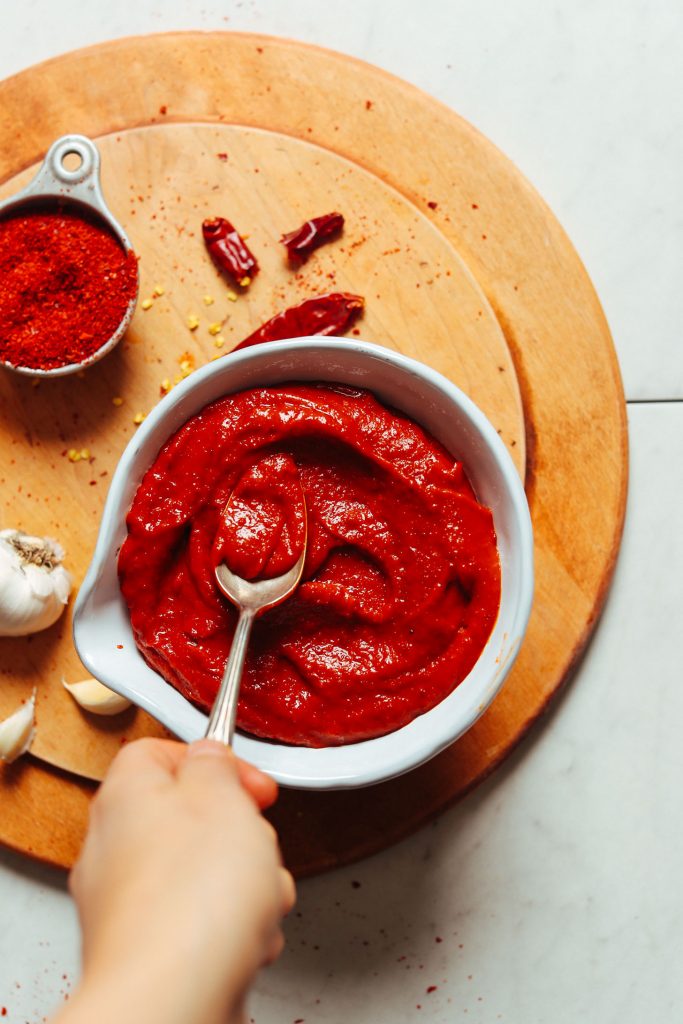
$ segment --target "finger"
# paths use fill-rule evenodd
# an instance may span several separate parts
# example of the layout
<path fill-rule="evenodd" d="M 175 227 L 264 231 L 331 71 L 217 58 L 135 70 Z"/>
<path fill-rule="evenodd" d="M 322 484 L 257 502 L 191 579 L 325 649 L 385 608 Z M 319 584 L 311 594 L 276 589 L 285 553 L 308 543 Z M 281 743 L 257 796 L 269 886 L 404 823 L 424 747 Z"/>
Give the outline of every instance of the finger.
<path fill-rule="evenodd" d="M 273 963 L 281 954 L 284 948 L 285 940 L 281 930 L 277 929 L 268 943 L 262 963 L 262 967 Z"/>
<path fill-rule="evenodd" d="M 79 856 L 78 860 L 74 864 L 68 876 L 68 889 L 70 894 L 76 901 L 80 890 L 80 882 L 82 874 L 81 857 Z"/>
<path fill-rule="evenodd" d="M 186 745 L 177 741 L 152 738 L 142 738 L 123 746 L 112 763 L 105 779 L 105 783 L 115 780 L 125 779 L 127 785 L 133 784 L 135 780 L 147 784 L 164 781 L 175 775 L 186 753 Z"/>
<path fill-rule="evenodd" d="M 276 801 L 278 793 L 278 787 L 274 780 L 254 766 L 238 758 L 237 762 L 239 779 L 242 785 L 252 797 L 261 810 L 268 808 Z"/>
<path fill-rule="evenodd" d="M 282 911 L 283 915 L 289 914 L 295 905 L 297 896 L 295 883 L 292 874 L 285 868 L 281 867 L 279 870 L 280 874 L 280 881 L 282 896 Z"/>
<path fill-rule="evenodd" d="M 210 792 L 217 786 L 242 789 L 234 786 L 238 781 L 237 759 L 230 748 L 214 740 L 203 739 L 190 744 L 185 749 L 185 754 L 177 774 L 178 782 L 202 793 Z"/>

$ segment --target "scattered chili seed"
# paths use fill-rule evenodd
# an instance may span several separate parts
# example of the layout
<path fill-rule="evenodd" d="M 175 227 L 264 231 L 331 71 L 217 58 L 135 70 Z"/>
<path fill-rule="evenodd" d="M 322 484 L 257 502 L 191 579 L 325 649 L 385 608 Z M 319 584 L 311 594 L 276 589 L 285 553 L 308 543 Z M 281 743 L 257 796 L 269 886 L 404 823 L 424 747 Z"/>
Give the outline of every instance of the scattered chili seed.
<path fill-rule="evenodd" d="M 132 420 L 135 425 L 139 425 L 145 420 L 145 415 L 141 412 L 137 412 Z"/>
<path fill-rule="evenodd" d="M 169 378 L 166 378 L 160 382 L 160 391 L 162 395 L 166 394 L 170 391 L 172 386 Z"/>
<path fill-rule="evenodd" d="M 228 290 L 226 294 L 229 301 L 233 302 L 237 302 L 238 297 L 237 293 L 231 290 Z"/>
<path fill-rule="evenodd" d="M 218 335 L 222 329 L 222 322 L 216 322 L 209 325 L 208 329 L 209 333 L 213 336 Z"/>
<path fill-rule="evenodd" d="M 123 403 L 123 398 L 119 396 L 116 396 L 112 398 L 112 404 L 117 407 L 122 405 Z"/>
<path fill-rule="evenodd" d="M 335 212 L 308 220 L 299 228 L 282 236 L 280 240 L 287 250 L 288 257 L 290 262 L 299 265 L 307 260 L 311 253 L 325 243 L 339 236 L 343 229 L 344 223 L 344 216 Z"/>
<path fill-rule="evenodd" d="M 179 379 L 186 377 L 195 369 L 195 359 L 193 354 L 188 352 L 183 352 L 179 358 L 179 363 L 181 371 L 181 376 Z M 175 382 L 178 383 L 178 378 Z"/>
<path fill-rule="evenodd" d="M 79 450 L 72 448 L 66 453 L 69 460 L 74 463 L 82 460 L 87 462 L 91 457 L 90 449 L 86 448 Z"/>
<path fill-rule="evenodd" d="M 153 292 L 155 296 L 160 297 L 165 294 L 165 288 L 160 285 L 155 285 Z"/>
<path fill-rule="evenodd" d="M 153 298 L 145 298 L 141 303 L 141 308 L 145 311 L 149 309 L 153 306 Z"/>
<path fill-rule="evenodd" d="M 225 343 L 224 336 L 220 335 L 215 338 L 214 344 L 216 348 L 222 348 Z"/>
<path fill-rule="evenodd" d="M 190 331 L 195 331 L 198 327 L 200 322 L 198 316 L 195 314 L 190 314 L 187 318 L 187 326 Z"/>
<path fill-rule="evenodd" d="M 216 266 L 221 270 L 226 272 L 245 289 L 260 269 L 257 261 L 238 232 L 229 221 L 221 217 L 203 220 L 202 228 L 203 236 L 206 247 Z"/>
<path fill-rule="evenodd" d="M 214 299 L 212 296 L 207 294 L 203 296 L 203 301 L 206 306 L 210 306 L 214 303 Z"/>

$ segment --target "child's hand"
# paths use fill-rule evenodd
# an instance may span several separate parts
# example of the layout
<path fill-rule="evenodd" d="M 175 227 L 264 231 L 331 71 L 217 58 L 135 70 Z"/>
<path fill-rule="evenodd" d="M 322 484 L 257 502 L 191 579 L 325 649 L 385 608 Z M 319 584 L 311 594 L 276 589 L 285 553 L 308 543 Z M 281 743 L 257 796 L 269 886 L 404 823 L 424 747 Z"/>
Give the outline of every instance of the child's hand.
<path fill-rule="evenodd" d="M 94 801 L 87 838 L 71 877 L 71 888 L 79 910 L 83 939 L 83 979 L 72 1005 L 59 1021 L 138 1022 L 223 1024 L 243 1021 L 243 1000 L 258 968 L 278 955 L 282 946 L 280 921 L 294 903 L 294 881 L 281 864 L 275 832 L 259 812 L 276 798 L 276 785 L 256 769 L 238 761 L 229 749 L 207 740 L 189 746 L 171 741 L 140 740 L 121 750 Z"/>

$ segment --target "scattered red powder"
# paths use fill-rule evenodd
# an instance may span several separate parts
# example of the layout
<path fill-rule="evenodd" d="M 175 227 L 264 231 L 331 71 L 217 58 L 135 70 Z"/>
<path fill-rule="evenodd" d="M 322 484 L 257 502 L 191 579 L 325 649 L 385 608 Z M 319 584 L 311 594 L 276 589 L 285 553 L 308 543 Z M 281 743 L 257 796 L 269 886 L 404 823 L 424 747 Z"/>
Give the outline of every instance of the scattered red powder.
<path fill-rule="evenodd" d="M 426 990 L 427 994 L 430 994 L 437 990 L 437 986 L 435 985 L 430 985 Z"/>
<path fill-rule="evenodd" d="M 431 210 L 435 210 L 439 207 L 438 206 L 437 202 L 433 201 L 429 201 L 428 200 L 427 205 Z"/>

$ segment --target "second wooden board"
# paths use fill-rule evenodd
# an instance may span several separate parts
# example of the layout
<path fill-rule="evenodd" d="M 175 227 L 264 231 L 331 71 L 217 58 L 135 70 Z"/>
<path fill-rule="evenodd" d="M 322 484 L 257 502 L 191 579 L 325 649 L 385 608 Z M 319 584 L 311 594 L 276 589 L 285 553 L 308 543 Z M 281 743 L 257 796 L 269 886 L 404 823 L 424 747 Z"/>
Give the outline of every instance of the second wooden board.
<path fill-rule="evenodd" d="M 264 319 L 310 295 L 337 289 L 364 295 L 367 311 L 356 329 L 363 337 L 421 359 L 454 380 L 479 404 L 499 430 L 522 472 L 524 465 L 524 427 L 516 376 L 502 332 L 483 294 L 450 243 L 413 205 L 370 173 L 318 147 L 270 132 L 222 126 L 173 125 L 132 130 L 99 139 L 105 195 L 129 234 L 140 259 L 141 303 L 121 348 L 82 376 L 36 383 L 4 373 L 0 383 L 0 474 L 5 520 L 32 533 L 56 536 L 64 545 L 78 587 L 91 557 L 108 482 L 125 444 L 135 432 L 135 415 L 149 410 L 188 370 L 222 356 Z M 61 684 L 84 677 L 65 620 L 43 635 L 2 641 L 4 681 L 0 694 L 0 715 L 37 688 L 38 730 L 32 752 L 45 761 L 89 778 L 100 779 L 122 741 L 162 731 L 140 712 L 105 720 L 79 711 Z M 211 264 L 201 238 L 202 219 L 226 214 L 248 237 L 262 270 L 246 293 L 232 289 Z M 314 214 L 339 209 L 347 215 L 343 238 L 321 250 L 297 272 L 287 266 L 279 236 Z M 34 167 L 4 184 L 3 195 L 18 189 L 33 172 Z M 67 452 L 86 449 L 89 457 L 71 463 Z"/>

